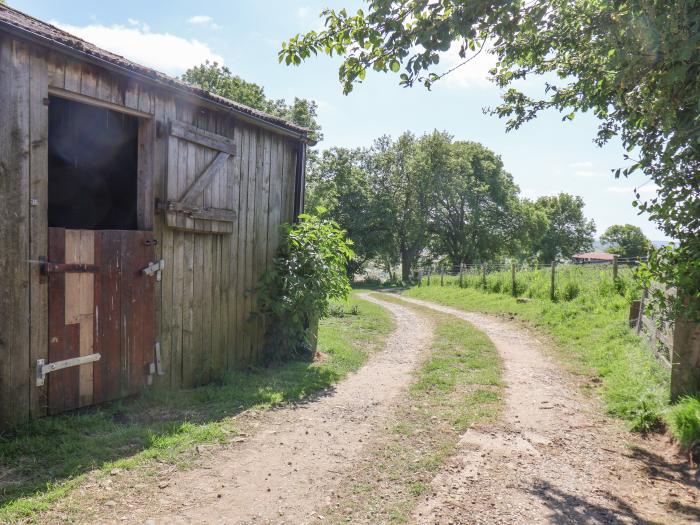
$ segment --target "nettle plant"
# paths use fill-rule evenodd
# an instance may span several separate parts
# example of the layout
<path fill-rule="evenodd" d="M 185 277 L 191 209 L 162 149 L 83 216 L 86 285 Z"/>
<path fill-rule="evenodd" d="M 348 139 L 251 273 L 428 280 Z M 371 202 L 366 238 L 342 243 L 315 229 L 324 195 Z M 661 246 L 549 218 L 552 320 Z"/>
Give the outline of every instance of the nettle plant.
<path fill-rule="evenodd" d="M 328 315 L 330 299 L 346 299 L 350 289 L 345 267 L 354 255 L 351 248 L 352 242 L 333 220 L 322 219 L 324 209 L 317 209 L 318 215 L 303 214 L 299 216 L 299 222 L 293 225 L 285 224 L 281 226 L 282 232 L 277 257 L 262 277 L 258 287 L 258 307 L 266 322 L 264 357 L 267 363 L 298 357 L 308 353 L 310 348 L 310 330 L 314 320 Z"/>

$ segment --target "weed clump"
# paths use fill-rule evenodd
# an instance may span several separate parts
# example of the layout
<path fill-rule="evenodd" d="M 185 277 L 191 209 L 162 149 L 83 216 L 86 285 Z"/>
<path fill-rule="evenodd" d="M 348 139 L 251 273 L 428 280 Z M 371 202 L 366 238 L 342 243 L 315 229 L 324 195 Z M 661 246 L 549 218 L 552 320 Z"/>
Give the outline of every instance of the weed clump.
<path fill-rule="evenodd" d="M 670 408 L 666 416 L 666 420 L 672 433 L 682 447 L 686 450 L 691 451 L 700 445 L 700 398 L 692 396 L 684 396 L 677 403 Z"/>

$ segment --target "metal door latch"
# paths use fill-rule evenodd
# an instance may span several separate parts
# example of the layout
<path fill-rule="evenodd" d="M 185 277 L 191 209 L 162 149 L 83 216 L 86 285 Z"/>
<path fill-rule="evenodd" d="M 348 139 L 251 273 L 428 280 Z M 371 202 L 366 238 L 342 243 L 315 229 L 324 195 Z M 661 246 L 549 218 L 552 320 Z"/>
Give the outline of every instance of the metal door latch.
<path fill-rule="evenodd" d="M 46 375 L 51 372 L 71 367 L 98 361 L 101 357 L 101 354 L 97 353 L 93 353 L 88 355 L 72 358 L 51 363 L 46 363 L 44 359 L 38 359 L 36 363 L 36 386 L 44 386 Z"/>
<path fill-rule="evenodd" d="M 156 280 L 159 281 L 161 280 L 161 272 L 165 266 L 165 262 L 162 258 L 159 262 L 151 262 L 147 267 L 142 269 L 142 273 L 147 276 L 151 276 L 156 275 Z"/>

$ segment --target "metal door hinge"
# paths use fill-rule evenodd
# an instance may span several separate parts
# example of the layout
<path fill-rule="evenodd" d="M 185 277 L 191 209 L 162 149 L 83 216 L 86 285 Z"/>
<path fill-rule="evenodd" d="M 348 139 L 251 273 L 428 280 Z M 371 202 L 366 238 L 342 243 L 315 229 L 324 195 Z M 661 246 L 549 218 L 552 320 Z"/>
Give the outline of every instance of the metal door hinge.
<path fill-rule="evenodd" d="M 159 281 L 161 280 L 161 272 L 165 266 L 165 262 L 162 258 L 159 262 L 151 262 L 147 267 L 142 269 L 142 273 L 147 276 L 151 276 L 156 275 L 156 280 Z"/>
<path fill-rule="evenodd" d="M 98 353 L 97 353 L 87 355 L 54 362 L 52 363 L 46 363 L 44 359 L 38 359 L 36 363 L 36 386 L 44 386 L 46 375 L 51 372 L 71 367 L 98 361 L 102 355 Z"/>

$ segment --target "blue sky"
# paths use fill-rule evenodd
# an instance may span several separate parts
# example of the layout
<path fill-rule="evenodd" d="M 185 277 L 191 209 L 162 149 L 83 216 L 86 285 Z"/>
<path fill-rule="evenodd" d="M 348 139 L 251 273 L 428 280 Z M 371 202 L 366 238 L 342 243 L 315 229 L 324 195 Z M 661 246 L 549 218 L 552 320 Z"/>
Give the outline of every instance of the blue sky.
<path fill-rule="evenodd" d="M 8 0 L 10 5 L 40 19 L 52 22 L 96 44 L 172 75 L 176 75 L 208 58 L 224 63 L 243 78 L 264 85 L 268 97 L 289 99 L 298 96 L 317 100 L 325 139 L 321 146 L 368 146 L 374 138 L 383 134 L 398 135 L 407 129 L 419 134 L 437 129 L 446 130 L 459 139 L 479 141 L 502 156 L 506 169 L 511 172 L 525 197 L 554 194 L 563 191 L 582 196 L 586 203 L 586 214 L 595 220 L 600 235 L 610 224 L 627 223 L 638 225 L 653 240 L 666 239 L 644 216 L 640 217 L 632 206 L 633 188 L 646 182 L 641 175 L 629 180 L 614 180 L 609 170 L 622 166 L 624 150 L 617 140 L 601 149 L 592 143 L 597 124 L 593 116 L 579 115 L 572 121 L 563 122 L 557 113 L 546 114 L 516 132 L 505 133 L 504 121 L 483 114 L 482 108 L 498 104 L 499 91 L 485 78 L 492 58 L 485 55 L 450 76 L 431 92 L 421 87 L 406 89 L 399 87 L 397 76 L 372 74 L 348 96 L 344 96 L 337 78 L 338 61 L 323 56 L 298 67 L 278 65 L 277 52 L 282 41 L 292 35 L 322 26 L 318 14 L 325 7 L 359 8 L 363 3 L 357 0 L 269 0 L 138 1 L 100 2 L 81 0 Z M 655 187 L 649 182 L 641 188 L 644 197 L 654 196 Z M 534 79 L 528 81 L 527 90 L 539 90 L 543 83 Z M 454 52 L 444 57 L 445 69 L 456 59 Z"/>

